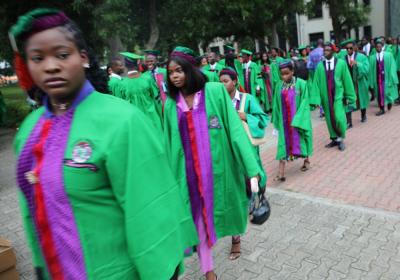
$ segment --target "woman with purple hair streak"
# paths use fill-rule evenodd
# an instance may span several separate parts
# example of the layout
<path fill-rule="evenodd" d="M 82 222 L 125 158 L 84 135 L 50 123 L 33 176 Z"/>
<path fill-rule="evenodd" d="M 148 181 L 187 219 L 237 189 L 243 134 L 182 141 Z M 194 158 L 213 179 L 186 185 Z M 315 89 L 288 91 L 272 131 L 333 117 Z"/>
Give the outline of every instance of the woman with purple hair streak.
<path fill-rule="evenodd" d="M 168 76 L 169 96 L 166 101 L 164 109 L 164 123 L 165 141 L 175 175 L 180 183 L 184 186 L 182 194 L 191 204 L 192 216 L 196 226 L 200 242 L 197 247 L 202 271 L 208 280 L 218 279 L 214 272 L 212 249 L 219 237 L 239 235 L 245 232 L 247 224 L 248 202 L 246 191 L 245 177 L 250 178 L 252 192 L 258 192 L 259 188 L 258 183 L 261 171 L 253 149 L 236 111 L 232 106 L 232 102 L 224 86 L 220 83 L 210 82 L 206 84 L 206 77 L 196 66 L 194 51 L 184 47 L 176 47 L 170 56 L 168 64 Z"/>
<path fill-rule="evenodd" d="M 276 159 L 279 160 L 279 173 L 274 180 L 282 182 L 285 181 L 284 173 L 286 161 L 291 161 L 297 158 L 304 158 L 304 162 L 301 171 L 307 171 L 310 166 L 309 156 L 312 156 L 312 130 L 310 109 L 309 96 L 307 82 L 299 78 L 294 77 L 294 66 L 292 60 L 283 60 L 279 65 L 281 78 L 281 82 L 277 84 L 275 89 L 272 116 L 272 122 L 275 128 L 278 132 L 278 142 Z"/>
<path fill-rule="evenodd" d="M 10 31 L 10 39 L 16 55 L 16 67 L 20 85 L 30 92 L 37 87 L 43 94 L 43 106 L 31 113 L 21 126 L 15 140 L 15 149 L 18 156 L 17 171 L 17 183 L 19 187 L 21 211 L 38 279 L 70 280 L 103 279 L 112 280 L 131 279 L 136 280 L 177 279 L 185 249 L 197 243 L 196 231 L 190 212 L 189 202 L 183 200 L 179 186 L 171 171 L 166 154 L 146 116 L 128 103 L 116 97 L 98 92 L 99 76 L 93 75 L 98 70 L 94 60 L 89 59 L 88 49 L 78 27 L 61 11 L 50 9 L 36 9 L 20 17 Z M 107 79 L 103 83 L 107 89 Z"/>

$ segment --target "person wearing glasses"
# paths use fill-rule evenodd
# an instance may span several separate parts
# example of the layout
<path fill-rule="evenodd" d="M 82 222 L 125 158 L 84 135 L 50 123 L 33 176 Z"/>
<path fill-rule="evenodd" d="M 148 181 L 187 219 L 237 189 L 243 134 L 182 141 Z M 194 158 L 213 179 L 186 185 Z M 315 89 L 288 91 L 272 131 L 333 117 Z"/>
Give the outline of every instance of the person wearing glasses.
<path fill-rule="evenodd" d="M 366 115 L 366 111 L 369 105 L 369 80 L 368 82 L 370 66 L 369 65 L 369 60 L 367 56 L 359 52 L 354 40 L 350 38 L 350 39 L 344 41 L 341 45 L 345 46 L 347 53 L 344 58 L 347 65 L 352 78 L 353 83 L 355 91 L 357 97 L 356 108 L 357 110 L 361 110 L 361 122 L 365 123 L 367 119 Z M 352 128 L 352 112 L 346 112 L 347 124 L 348 128 Z"/>

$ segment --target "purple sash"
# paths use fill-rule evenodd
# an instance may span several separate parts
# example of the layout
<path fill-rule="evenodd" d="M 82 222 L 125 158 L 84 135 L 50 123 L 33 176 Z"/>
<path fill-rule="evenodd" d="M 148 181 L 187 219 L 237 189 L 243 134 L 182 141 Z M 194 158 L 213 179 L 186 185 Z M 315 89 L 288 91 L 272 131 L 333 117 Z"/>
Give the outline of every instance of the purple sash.
<path fill-rule="evenodd" d="M 285 137 L 286 153 L 287 156 L 300 156 L 301 154 L 300 141 L 300 137 L 297 129 L 291 125 L 293 119 L 297 111 L 296 100 L 296 91 L 294 87 L 287 89 L 283 89 L 281 92 L 281 99 L 283 120 Z"/>

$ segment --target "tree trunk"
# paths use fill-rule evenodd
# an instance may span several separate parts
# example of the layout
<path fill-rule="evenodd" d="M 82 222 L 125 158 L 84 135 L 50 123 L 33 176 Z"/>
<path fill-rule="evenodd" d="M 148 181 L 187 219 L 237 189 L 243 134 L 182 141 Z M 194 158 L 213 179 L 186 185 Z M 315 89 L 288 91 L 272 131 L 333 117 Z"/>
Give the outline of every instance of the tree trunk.
<path fill-rule="evenodd" d="M 339 15 L 339 11 L 336 10 L 335 0 L 331 0 L 329 1 L 327 1 L 327 3 L 329 7 L 330 14 L 332 21 L 333 30 L 335 37 L 335 42 L 336 44 L 342 41 L 342 23 L 340 22 Z"/>
<path fill-rule="evenodd" d="M 271 38 L 271 42 L 270 47 L 278 47 L 279 43 L 279 39 L 278 36 L 276 23 L 272 23 L 271 26 L 271 31 L 272 35 Z"/>
<path fill-rule="evenodd" d="M 109 60 L 114 59 L 112 58 L 120 57 L 119 52 L 124 51 L 126 51 L 126 49 L 124 45 L 123 45 L 119 36 L 120 35 L 116 35 L 112 37 L 108 40 L 108 41 L 110 49 Z"/>
<path fill-rule="evenodd" d="M 157 23 L 157 5 L 156 0 L 149 0 L 148 3 L 148 11 L 150 30 L 150 36 L 145 46 L 146 49 L 154 49 L 158 41 L 159 37 L 159 29 Z"/>

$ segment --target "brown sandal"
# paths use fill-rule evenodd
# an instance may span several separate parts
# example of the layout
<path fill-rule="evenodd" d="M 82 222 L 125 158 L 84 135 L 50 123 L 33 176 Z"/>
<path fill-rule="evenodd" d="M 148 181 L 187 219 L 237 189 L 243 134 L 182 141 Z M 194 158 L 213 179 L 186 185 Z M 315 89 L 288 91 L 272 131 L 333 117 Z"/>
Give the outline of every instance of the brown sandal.
<path fill-rule="evenodd" d="M 284 176 L 282 177 L 278 175 L 272 180 L 274 181 L 285 182 L 286 180 L 286 178 Z"/>
<path fill-rule="evenodd" d="M 301 171 L 305 172 L 306 171 L 310 169 L 310 161 L 306 160 L 305 160 L 302 167 L 301 166 Z"/>
<path fill-rule="evenodd" d="M 232 239 L 232 246 L 230 254 L 229 259 L 233 261 L 234 260 L 238 259 L 241 255 L 241 251 L 240 249 L 238 250 L 234 250 L 233 247 L 235 245 L 240 245 L 241 243 L 240 239 L 235 241 L 236 240 Z"/>

